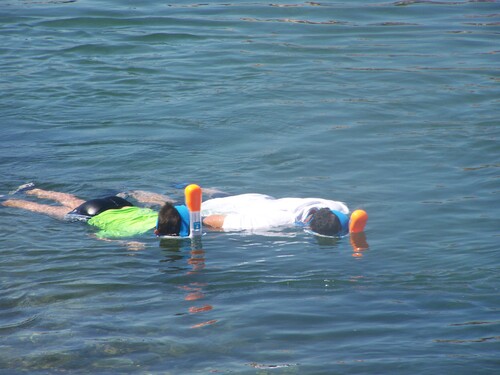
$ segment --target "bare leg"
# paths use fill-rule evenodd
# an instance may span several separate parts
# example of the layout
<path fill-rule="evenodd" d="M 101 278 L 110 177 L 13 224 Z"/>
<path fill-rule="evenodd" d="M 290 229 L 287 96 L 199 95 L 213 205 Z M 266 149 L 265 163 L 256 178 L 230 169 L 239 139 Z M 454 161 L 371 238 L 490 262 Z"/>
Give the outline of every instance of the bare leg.
<path fill-rule="evenodd" d="M 161 205 L 165 204 L 167 202 L 173 203 L 176 201 L 170 197 L 166 195 L 151 192 L 140 190 L 134 190 L 126 194 L 141 203 Z M 202 190 L 203 194 L 211 198 L 214 196 L 227 196 L 228 194 L 216 189 L 208 188 L 203 188 Z"/>
<path fill-rule="evenodd" d="M 44 199 L 48 199 L 56 201 L 62 204 L 65 208 L 66 212 L 68 212 L 77 207 L 85 202 L 85 201 L 71 194 L 44 190 L 35 188 L 26 192 L 27 195 L 32 195 Z"/>
<path fill-rule="evenodd" d="M 64 217 L 68 212 L 68 207 L 64 206 L 54 206 L 27 201 L 23 200 L 14 199 L 10 199 L 3 202 L 2 205 L 9 207 L 14 207 L 19 208 L 33 212 L 44 214 L 58 219 L 64 219 Z"/>
<path fill-rule="evenodd" d="M 167 201 L 172 203 L 175 201 L 173 199 L 165 195 L 160 194 L 141 190 L 135 190 L 128 193 L 129 196 L 135 199 L 141 203 L 147 203 L 161 205 L 165 204 Z"/>
<path fill-rule="evenodd" d="M 223 191 L 219 190 L 215 188 L 202 188 L 202 194 L 210 199 L 212 198 L 223 197 L 229 196 L 229 194 Z"/>

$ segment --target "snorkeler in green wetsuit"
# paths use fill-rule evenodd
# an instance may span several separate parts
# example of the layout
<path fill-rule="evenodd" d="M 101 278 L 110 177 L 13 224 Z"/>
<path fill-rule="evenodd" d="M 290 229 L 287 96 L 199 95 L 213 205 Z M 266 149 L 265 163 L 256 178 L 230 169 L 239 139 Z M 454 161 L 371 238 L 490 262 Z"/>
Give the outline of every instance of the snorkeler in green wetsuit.
<path fill-rule="evenodd" d="M 157 236 L 174 235 L 180 232 L 183 224 L 181 215 L 173 215 L 172 212 L 183 211 L 183 206 L 173 206 L 171 198 L 159 194 L 142 191 L 134 191 L 128 194 L 141 203 L 157 204 L 162 205 L 159 212 L 149 208 L 137 207 L 122 197 L 112 196 L 85 201 L 70 194 L 34 188 L 24 190 L 24 194 L 42 199 L 54 200 L 60 204 L 56 206 L 19 199 L 8 199 L 2 203 L 4 206 L 21 208 L 30 211 L 44 214 L 58 219 L 74 221 L 85 221 L 101 230 L 97 233 L 98 238 L 128 237 L 143 234 L 153 230 Z"/>
<path fill-rule="evenodd" d="M 90 218 L 87 223 L 100 229 L 96 237 L 103 238 L 130 237 L 146 233 L 155 229 L 158 218 L 158 212 L 148 208 L 144 208 L 133 206 L 128 206 L 118 209 L 112 209 L 106 210 L 99 214 Z"/>

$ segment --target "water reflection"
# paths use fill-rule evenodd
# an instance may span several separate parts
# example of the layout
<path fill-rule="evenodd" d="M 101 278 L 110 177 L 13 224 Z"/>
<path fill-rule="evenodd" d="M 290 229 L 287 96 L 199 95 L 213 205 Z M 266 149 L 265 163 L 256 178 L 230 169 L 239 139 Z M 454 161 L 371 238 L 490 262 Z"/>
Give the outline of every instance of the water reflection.
<path fill-rule="evenodd" d="M 203 249 L 201 239 L 191 239 L 189 257 L 187 260 L 188 267 L 182 267 L 183 270 L 186 270 L 185 274 L 187 278 L 187 282 L 178 287 L 187 293 L 184 298 L 185 301 L 192 301 L 193 305 L 188 308 L 188 314 L 194 314 L 205 313 L 213 310 L 213 306 L 209 304 L 203 304 L 202 300 L 206 297 L 204 291 L 208 284 L 199 281 L 193 280 L 195 276 L 202 275 L 206 265 L 205 252 Z M 180 240 L 165 239 L 160 242 L 160 247 L 169 250 L 169 254 L 160 262 L 172 262 L 177 263 L 186 258 L 180 251 L 182 245 L 187 242 Z M 190 328 L 200 328 L 209 325 L 215 324 L 218 320 L 213 319 L 192 325 Z M 179 266 L 177 270 L 181 269 Z"/>
<path fill-rule="evenodd" d="M 364 252 L 369 249 L 369 245 L 366 236 L 365 232 L 360 232 L 358 233 L 351 233 L 349 236 L 349 240 L 353 251 L 352 256 L 355 257 L 362 257 Z M 329 237 L 315 236 L 316 241 L 320 246 L 331 247 L 336 247 L 342 239 L 334 237 Z"/>
<path fill-rule="evenodd" d="M 368 250 L 369 246 L 367 240 L 366 235 L 363 231 L 358 233 L 351 233 L 350 236 L 350 243 L 352 247 L 353 251 L 353 256 L 356 257 L 362 257 L 364 251 Z"/>

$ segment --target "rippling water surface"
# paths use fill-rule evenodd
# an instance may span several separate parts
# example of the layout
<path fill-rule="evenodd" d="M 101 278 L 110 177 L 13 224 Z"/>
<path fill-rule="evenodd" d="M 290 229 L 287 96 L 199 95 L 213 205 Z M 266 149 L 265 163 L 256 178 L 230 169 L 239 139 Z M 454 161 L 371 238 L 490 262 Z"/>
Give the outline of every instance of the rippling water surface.
<path fill-rule="evenodd" d="M 408 1 L 228 2 L 81 0 L 4 0 L 0 10 L 0 139 L 0 194 L 6 194 L 24 182 L 34 181 L 39 187 L 72 193 L 86 199 L 136 188 L 183 197 L 175 183 L 194 182 L 231 193 L 259 192 L 276 196 L 320 197 L 344 201 L 353 209 L 364 208 L 371 216 L 365 233 L 369 250 L 353 251 L 349 238 L 325 242 L 293 228 L 271 236 L 208 232 L 201 242 L 159 241 L 149 236 L 134 239 L 139 245 L 95 240 L 89 227 L 4 207 L 0 209 L 0 373 L 279 374 L 492 374 L 500 371 L 499 264 L 499 60 L 500 4 L 496 1 Z"/>

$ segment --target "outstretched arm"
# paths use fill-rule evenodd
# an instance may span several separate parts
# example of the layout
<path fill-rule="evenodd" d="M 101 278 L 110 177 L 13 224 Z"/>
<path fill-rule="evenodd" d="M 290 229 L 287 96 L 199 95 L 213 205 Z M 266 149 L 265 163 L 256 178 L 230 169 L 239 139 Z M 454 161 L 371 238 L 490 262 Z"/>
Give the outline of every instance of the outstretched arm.
<path fill-rule="evenodd" d="M 146 191 L 140 190 L 134 190 L 126 194 L 141 203 L 146 203 L 158 205 L 162 205 L 167 202 L 173 203 L 174 201 L 173 199 L 165 195 Z"/>
<path fill-rule="evenodd" d="M 225 216 L 223 215 L 209 215 L 203 219 L 203 224 L 211 228 L 216 229 L 222 229 L 223 227 Z"/>

